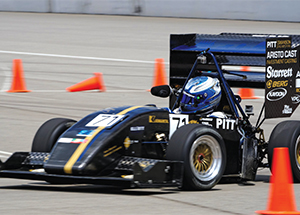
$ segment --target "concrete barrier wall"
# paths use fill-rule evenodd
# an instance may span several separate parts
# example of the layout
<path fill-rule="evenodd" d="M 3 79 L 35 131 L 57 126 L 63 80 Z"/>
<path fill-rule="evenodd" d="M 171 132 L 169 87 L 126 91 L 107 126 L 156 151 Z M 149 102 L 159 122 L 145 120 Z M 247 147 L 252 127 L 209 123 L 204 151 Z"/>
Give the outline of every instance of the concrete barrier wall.
<path fill-rule="evenodd" d="M 212 19 L 231 19 L 277 21 L 300 22 L 300 14 L 299 10 L 300 6 L 300 0 L 0 0 L 0 11 L 42 12 L 59 13 L 101 14 L 122 15 L 152 16 L 167 17 L 207 18 Z"/>

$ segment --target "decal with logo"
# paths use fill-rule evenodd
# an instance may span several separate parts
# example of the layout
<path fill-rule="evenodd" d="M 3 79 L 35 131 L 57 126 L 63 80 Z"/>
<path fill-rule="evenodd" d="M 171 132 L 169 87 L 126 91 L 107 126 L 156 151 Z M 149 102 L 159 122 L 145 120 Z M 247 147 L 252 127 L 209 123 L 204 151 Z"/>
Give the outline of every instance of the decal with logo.
<path fill-rule="evenodd" d="M 60 143 L 70 143 L 79 144 L 84 143 L 85 139 L 75 138 L 61 138 L 57 141 Z"/>
<path fill-rule="evenodd" d="M 228 130 L 235 130 L 236 122 L 236 121 L 232 119 L 218 118 L 205 118 L 201 119 L 201 121 L 202 124 L 214 127 L 217 129 Z"/>
<path fill-rule="evenodd" d="M 286 81 L 273 81 L 272 88 L 281 87 L 286 87 L 288 84 L 288 80 L 284 80 Z M 271 81 L 270 79 L 268 82 Z"/>
<path fill-rule="evenodd" d="M 92 134 L 96 131 L 94 130 L 82 130 L 75 136 L 89 136 L 94 135 Z"/>
<path fill-rule="evenodd" d="M 133 126 L 135 127 L 130 127 L 130 131 L 144 131 L 145 130 L 145 126 Z"/>
<path fill-rule="evenodd" d="M 223 119 L 217 118 L 216 121 L 216 127 L 217 129 L 230 130 L 234 130 L 235 125 L 236 121 L 232 119 Z"/>
<path fill-rule="evenodd" d="M 269 88 L 273 87 L 272 86 L 272 80 L 268 80 L 266 83 L 266 87 Z"/>
<path fill-rule="evenodd" d="M 126 150 L 127 149 L 130 147 L 131 141 L 129 137 L 126 137 L 123 143 Z"/>
<path fill-rule="evenodd" d="M 212 123 L 212 122 L 214 118 L 204 118 L 202 119 L 201 120 L 201 124 L 208 125 L 209 126 L 213 126 Z"/>
<path fill-rule="evenodd" d="M 167 119 L 157 119 L 155 115 L 151 115 L 150 117 L 149 115 L 149 123 L 169 123 L 169 120 Z"/>
<path fill-rule="evenodd" d="M 198 124 L 200 123 L 196 120 L 191 120 L 190 119 L 189 124 Z"/>
<path fill-rule="evenodd" d="M 284 105 L 284 109 L 282 110 L 282 114 L 291 114 L 292 112 L 292 108 L 288 105 Z"/>
<path fill-rule="evenodd" d="M 276 88 L 272 90 L 267 94 L 266 98 L 270 101 L 277 101 L 285 97 L 287 93 L 287 90 L 284 88 Z"/>
<path fill-rule="evenodd" d="M 293 104 L 297 104 L 300 103 L 300 95 L 298 94 L 293 95 L 295 96 L 291 96 L 291 99 Z"/>
<path fill-rule="evenodd" d="M 266 77 L 269 78 L 280 78 L 284 77 L 285 78 L 292 77 L 293 73 L 293 68 L 281 69 L 277 70 L 272 67 L 273 66 L 268 66 L 267 68 L 267 72 Z"/>

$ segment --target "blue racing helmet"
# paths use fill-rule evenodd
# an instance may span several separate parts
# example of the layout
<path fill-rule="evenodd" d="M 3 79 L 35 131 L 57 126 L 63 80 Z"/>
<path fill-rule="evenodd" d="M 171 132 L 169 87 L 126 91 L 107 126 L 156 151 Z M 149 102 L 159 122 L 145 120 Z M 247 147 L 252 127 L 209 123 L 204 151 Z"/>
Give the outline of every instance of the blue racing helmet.
<path fill-rule="evenodd" d="M 181 113 L 194 113 L 207 111 L 212 110 L 216 108 L 220 102 L 221 98 L 221 89 L 220 84 L 218 79 L 206 76 L 199 76 L 194 78 L 190 79 L 183 90 L 182 98 L 180 102 L 180 109 Z"/>

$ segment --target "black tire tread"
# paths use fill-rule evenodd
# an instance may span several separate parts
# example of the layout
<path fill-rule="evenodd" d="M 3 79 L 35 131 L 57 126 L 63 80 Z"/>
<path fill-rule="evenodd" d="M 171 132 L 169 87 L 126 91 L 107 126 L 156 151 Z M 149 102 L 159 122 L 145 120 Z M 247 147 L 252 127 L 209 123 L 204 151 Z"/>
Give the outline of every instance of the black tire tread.
<path fill-rule="evenodd" d="M 42 124 L 38 130 L 35 135 L 32 143 L 32 147 L 31 151 L 34 152 L 50 152 L 55 143 L 61 134 L 69 128 L 70 126 L 76 122 L 75 120 L 64 118 L 54 118 L 49 120 Z"/>

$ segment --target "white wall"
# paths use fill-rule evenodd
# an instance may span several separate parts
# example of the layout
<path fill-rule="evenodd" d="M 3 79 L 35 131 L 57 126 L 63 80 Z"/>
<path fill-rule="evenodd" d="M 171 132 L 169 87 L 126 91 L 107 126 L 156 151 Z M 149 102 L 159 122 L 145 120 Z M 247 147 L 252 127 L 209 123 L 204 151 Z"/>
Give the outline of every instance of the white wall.
<path fill-rule="evenodd" d="M 300 0 L 0 0 L 0 11 L 13 11 L 36 12 L 69 13 L 100 14 L 125 15 L 155 16 L 174 17 L 203 18 L 224 19 L 266 20 L 267 21 L 283 21 L 300 22 Z"/>

